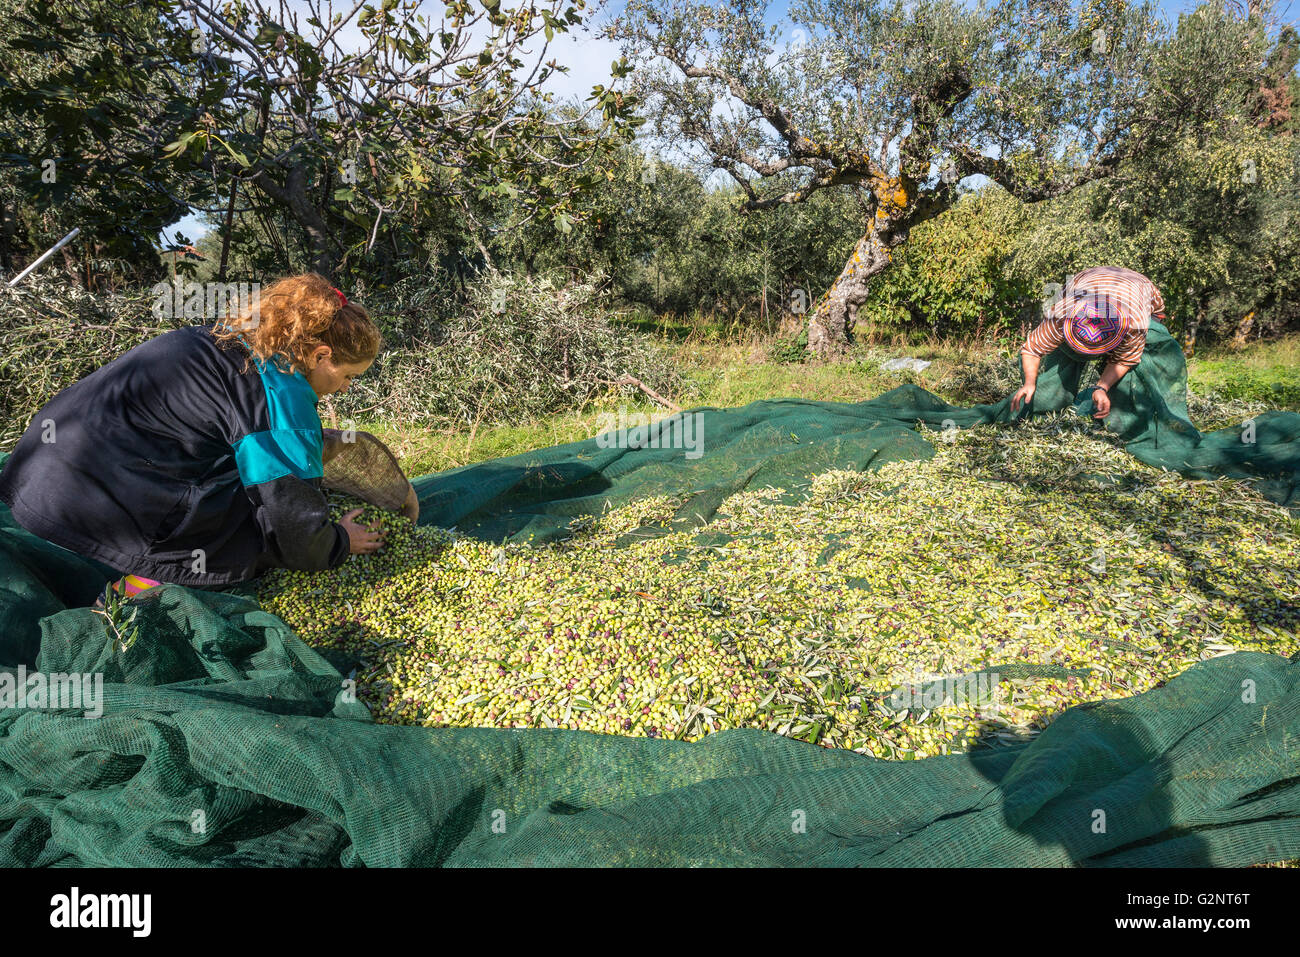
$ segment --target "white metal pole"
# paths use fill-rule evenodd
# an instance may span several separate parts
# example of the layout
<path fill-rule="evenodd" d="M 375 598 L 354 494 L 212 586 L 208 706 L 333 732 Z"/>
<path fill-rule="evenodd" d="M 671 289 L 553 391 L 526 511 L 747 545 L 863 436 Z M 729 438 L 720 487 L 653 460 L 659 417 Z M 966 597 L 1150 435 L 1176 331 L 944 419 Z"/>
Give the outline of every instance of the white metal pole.
<path fill-rule="evenodd" d="M 40 266 L 56 252 L 77 236 L 81 230 L 76 227 L 54 246 L 29 265 L 7 283 L 8 287 L 13 287 L 26 276 Z"/>

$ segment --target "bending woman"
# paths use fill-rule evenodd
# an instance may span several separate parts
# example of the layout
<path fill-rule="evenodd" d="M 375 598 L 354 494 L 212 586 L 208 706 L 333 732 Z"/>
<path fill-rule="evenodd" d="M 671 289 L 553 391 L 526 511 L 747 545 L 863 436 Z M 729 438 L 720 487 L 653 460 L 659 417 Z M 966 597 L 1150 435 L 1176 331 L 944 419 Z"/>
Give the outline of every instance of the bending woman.
<path fill-rule="evenodd" d="M 363 308 L 348 301 L 321 276 L 311 274 L 275 281 L 242 313 L 216 325 L 181 328 L 143 343 L 58 394 L 36 415 L 0 474 L 0 495 L 19 524 L 38 536 L 127 574 L 116 586 L 127 595 L 163 582 L 220 587 L 254 578 L 273 567 L 320 571 L 341 565 L 351 553 L 372 553 L 383 543 L 379 534 L 354 522 L 358 509 L 332 524 L 319 483 L 323 475 L 323 433 L 315 404 L 321 397 L 342 391 L 371 365 L 380 347 L 380 334 Z"/>

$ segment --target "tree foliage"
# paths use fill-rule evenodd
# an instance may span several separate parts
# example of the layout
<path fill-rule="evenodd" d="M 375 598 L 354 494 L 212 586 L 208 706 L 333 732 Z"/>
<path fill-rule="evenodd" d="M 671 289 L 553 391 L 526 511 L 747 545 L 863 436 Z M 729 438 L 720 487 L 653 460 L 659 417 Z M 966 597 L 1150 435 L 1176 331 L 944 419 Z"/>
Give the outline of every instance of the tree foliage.
<path fill-rule="evenodd" d="M 998 187 L 991 187 L 962 197 L 948 212 L 918 227 L 890 269 L 878 276 L 862 314 L 871 328 L 881 332 L 914 331 L 926 334 L 989 337 L 1002 333 L 1015 333 L 1037 311 L 1039 278 L 1016 273 L 1008 268 L 1008 260 L 1032 221 L 1028 207 Z"/>
<path fill-rule="evenodd" d="M 147 281 L 162 273 L 152 249 L 154 236 L 187 212 L 189 203 L 207 193 L 207 183 L 188 183 L 184 175 L 158 159 L 177 116 L 202 107 L 189 101 L 190 90 L 167 51 L 172 35 L 147 6 L 113 3 L 106 0 L 77 0 L 74 14 L 66 2 L 36 3 L 26 0 L 0 0 L 0 268 L 10 270 L 52 245 L 75 226 L 83 233 L 64 258 L 83 253 L 82 280 L 93 280 L 93 266 L 108 264 Z"/>
<path fill-rule="evenodd" d="M 139 198 L 168 196 L 171 221 L 190 208 L 205 212 L 231 233 L 236 216 L 252 217 L 274 247 L 277 224 L 287 234 L 277 250 L 286 267 L 295 266 L 292 240 L 301 240 L 306 267 L 329 273 L 337 266 L 376 269 L 419 256 L 428 230 L 454 218 L 477 234 L 495 226 L 475 218 L 483 201 L 505 195 L 528 216 L 549 216 L 563 225 L 574 197 L 596 181 L 595 159 L 607 138 L 623 136 L 636 124 L 624 93 L 598 85 L 574 120 L 551 112 L 543 84 L 563 66 L 546 57 L 550 40 L 581 22 L 584 0 L 532 0 L 510 9 L 497 0 L 452 0 L 438 17 L 427 17 L 413 0 L 353 4 L 340 13 L 323 0 L 152 0 L 126 9 L 96 0 L 60 0 L 26 9 L 2 56 L 45 53 L 50 68 L 19 76 L 0 90 L 0 111 L 27 116 L 35 132 L 5 157 L 29 178 L 37 156 L 69 157 L 74 171 L 60 188 L 84 191 L 94 178 L 110 179 L 119 198 L 141 181 Z M 43 209 L 61 200 L 49 191 L 30 190 L 27 200 Z M 345 28 L 361 38 L 359 47 L 340 42 Z"/>

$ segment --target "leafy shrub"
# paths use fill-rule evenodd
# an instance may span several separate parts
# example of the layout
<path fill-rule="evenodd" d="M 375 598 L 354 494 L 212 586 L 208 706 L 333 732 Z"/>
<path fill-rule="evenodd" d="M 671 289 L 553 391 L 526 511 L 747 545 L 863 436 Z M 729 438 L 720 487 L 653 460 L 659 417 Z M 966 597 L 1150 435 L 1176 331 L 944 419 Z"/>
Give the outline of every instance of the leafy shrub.
<path fill-rule="evenodd" d="M 806 327 L 796 335 L 775 338 L 769 352 L 771 361 L 781 364 L 797 364 L 806 361 L 808 354 L 807 349 L 808 335 Z"/>
<path fill-rule="evenodd" d="M 12 289 L 0 284 L 0 448 L 11 448 L 37 411 L 57 393 L 118 355 L 155 336 L 185 324 L 187 320 L 156 319 L 152 312 L 153 297 L 147 289 L 116 295 L 94 294 L 56 275 L 44 276 L 37 274 Z"/>
<path fill-rule="evenodd" d="M 1025 227 L 1024 206 L 1000 189 L 991 188 L 964 197 L 947 212 L 913 229 L 909 239 L 888 269 L 874 280 L 869 299 L 859 310 L 859 323 L 863 331 L 903 331 L 912 342 L 924 340 L 929 334 L 987 335 L 1018 326 L 1025 303 L 1033 291 L 1027 283 L 1004 274 L 1003 264 L 1017 233 Z"/>
<path fill-rule="evenodd" d="M 547 278 L 532 279 L 486 274 L 470 286 L 466 305 L 448 315 L 445 298 L 424 298 L 406 286 L 395 290 L 391 298 L 369 304 L 380 328 L 401 333 L 379 357 L 373 370 L 335 402 L 339 415 L 376 417 L 396 422 L 435 424 L 480 424 L 525 419 L 564 409 L 577 409 L 613 387 L 640 396 L 635 384 L 617 384 L 626 376 L 633 376 L 663 396 L 676 392 L 682 384 L 672 361 L 656 341 L 613 325 L 610 298 L 597 281 L 561 284 Z"/>

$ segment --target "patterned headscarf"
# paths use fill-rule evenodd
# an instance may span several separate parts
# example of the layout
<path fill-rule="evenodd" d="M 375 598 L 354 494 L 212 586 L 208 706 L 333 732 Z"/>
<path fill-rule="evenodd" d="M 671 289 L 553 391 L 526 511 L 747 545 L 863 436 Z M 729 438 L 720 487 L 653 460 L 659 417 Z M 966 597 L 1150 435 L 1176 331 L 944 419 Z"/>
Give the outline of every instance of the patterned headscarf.
<path fill-rule="evenodd" d="M 1072 317 L 1064 323 L 1063 332 L 1066 340 L 1071 348 L 1082 355 L 1095 356 L 1107 353 L 1118 345 L 1127 331 L 1128 324 L 1121 310 L 1110 304 L 1105 296 L 1083 298 L 1079 303 Z"/>

